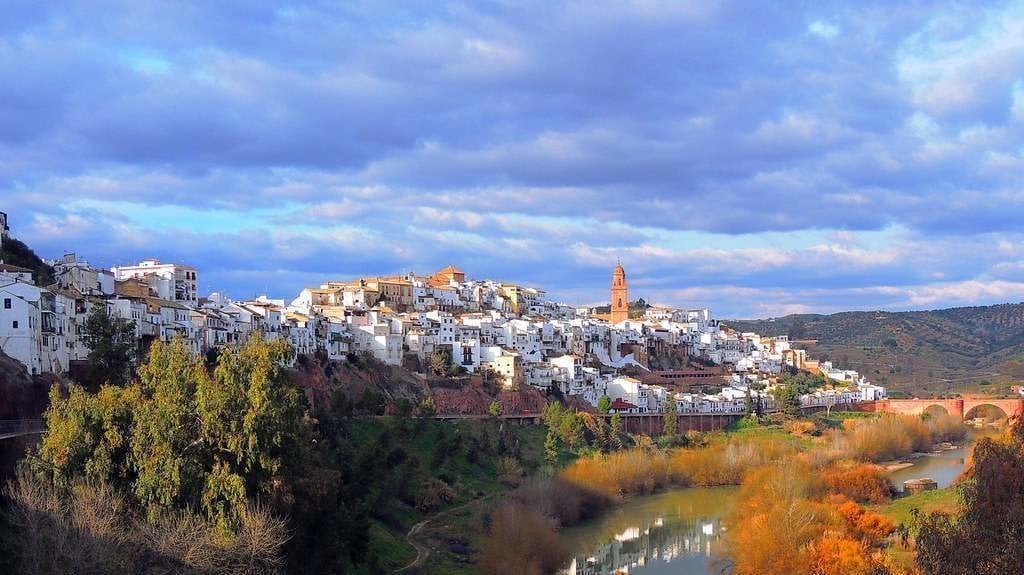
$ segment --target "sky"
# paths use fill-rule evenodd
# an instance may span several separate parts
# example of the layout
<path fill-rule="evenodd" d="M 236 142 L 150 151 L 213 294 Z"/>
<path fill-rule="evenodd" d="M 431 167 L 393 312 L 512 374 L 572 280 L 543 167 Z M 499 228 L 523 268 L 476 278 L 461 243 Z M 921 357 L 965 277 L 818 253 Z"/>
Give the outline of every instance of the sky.
<path fill-rule="evenodd" d="M 335 2 L 6 0 L 0 25 L 0 208 L 8 213 L 13 234 L 47 258 L 73 251 L 103 268 L 151 257 L 199 266 L 201 290 L 288 298 L 325 280 L 408 272 L 426 274 L 453 263 L 475 278 L 492 278 L 545 288 L 554 299 L 573 304 L 606 303 L 613 265 L 623 262 L 634 298 L 683 307 L 710 307 L 716 316 L 739 318 L 860 309 L 923 309 L 1024 301 L 1024 3 L 918 2 L 762 2 L 715 0 Z"/>

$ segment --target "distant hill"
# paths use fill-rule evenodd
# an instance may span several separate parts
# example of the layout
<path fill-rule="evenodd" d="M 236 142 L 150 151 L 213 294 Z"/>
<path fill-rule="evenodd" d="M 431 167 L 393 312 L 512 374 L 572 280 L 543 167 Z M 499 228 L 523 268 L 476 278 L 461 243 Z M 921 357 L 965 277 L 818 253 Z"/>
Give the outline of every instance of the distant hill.
<path fill-rule="evenodd" d="M 36 284 L 42 286 L 47 286 L 54 283 L 54 270 L 48 265 L 29 247 L 24 243 L 12 237 L 8 237 L 0 240 L 0 258 L 4 263 L 33 270 L 33 278 Z"/>
<path fill-rule="evenodd" d="M 727 320 L 722 323 L 740 331 L 752 331 L 766 336 L 787 335 L 796 340 L 817 340 L 796 346 L 806 348 L 813 359 L 832 359 L 838 367 L 857 370 L 874 381 L 911 394 L 978 393 L 1006 393 L 1011 383 L 1024 380 L 1024 303 L 925 311 L 901 312 L 846 312 L 829 315 L 799 314 L 765 320 Z"/>

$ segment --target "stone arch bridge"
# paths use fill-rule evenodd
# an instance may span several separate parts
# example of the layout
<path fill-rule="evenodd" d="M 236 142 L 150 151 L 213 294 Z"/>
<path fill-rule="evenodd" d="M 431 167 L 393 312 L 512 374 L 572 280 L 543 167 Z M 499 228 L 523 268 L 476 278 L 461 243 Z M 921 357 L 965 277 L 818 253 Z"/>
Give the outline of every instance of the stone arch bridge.
<path fill-rule="evenodd" d="M 1008 417 L 1024 415 L 1024 398 L 956 398 L 954 399 L 888 399 L 859 404 L 859 410 L 866 411 L 884 412 L 915 415 L 920 415 L 933 408 L 940 408 L 951 415 L 964 419 L 978 407 L 985 406 L 992 406 L 999 409 Z"/>

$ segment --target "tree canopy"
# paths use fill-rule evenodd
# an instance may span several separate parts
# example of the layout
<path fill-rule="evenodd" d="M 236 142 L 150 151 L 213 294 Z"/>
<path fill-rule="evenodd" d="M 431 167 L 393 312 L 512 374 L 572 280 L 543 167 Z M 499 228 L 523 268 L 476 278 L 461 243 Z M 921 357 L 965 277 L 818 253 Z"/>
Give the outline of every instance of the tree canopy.
<path fill-rule="evenodd" d="M 207 518 L 228 529 L 238 525 L 248 500 L 264 497 L 280 497 L 278 480 L 286 460 L 294 454 L 300 419 L 299 394 L 283 369 L 292 352 L 287 342 L 254 339 L 242 348 L 223 352 L 212 375 L 205 368 L 203 359 L 190 351 L 182 338 L 168 344 L 154 343 L 147 362 L 140 367 L 138 380 L 125 387 L 104 385 L 95 396 L 74 385 L 68 397 L 62 398 L 55 387 L 51 392 L 51 406 L 45 415 L 49 432 L 38 449 L 35 466 L 59 485 L 82 478 L 106 481 L 132 495 L 137 503 L 153 517 L 174 509 L 201 509 Z"/>
<path fill-rule="evenodd" d="M 136 327 L 135 322 L 110 313 L 104 304 L 94 305 L 86 319 L 83 336 L 84 342 L 89 351 L 87 358 L 89 367 L 88 378 L 90 387 L 95 388 L 105 383 L 124 387 L 130 379 L 131 368 L 136 358 Z"/>

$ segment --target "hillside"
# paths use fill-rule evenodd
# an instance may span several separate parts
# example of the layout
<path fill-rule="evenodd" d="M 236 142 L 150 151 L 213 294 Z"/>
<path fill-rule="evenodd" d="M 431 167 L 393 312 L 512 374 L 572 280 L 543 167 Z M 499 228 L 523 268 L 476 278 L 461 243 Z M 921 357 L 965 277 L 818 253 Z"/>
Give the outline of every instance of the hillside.
<path fill-rule="evenodd" d="M 877 382 L 914 395 L 954 393 L 1006 393 L 1010 384 L 1024 379 L 1024 303 L 907 312 L 846 312 L 829 315 L 801 314 L 763 320 L 728 320 L 723 323 L 739 331 L 752 331 L 764 335 L 788 335 L 793 339 L 806 341 L 797 347 L 805 347 L 813 359 L 832 359 L 838 367 L 857 370 Z"/>
<path fill-rule="evenodd" d="M 0 261 L 8 264 L 33 270 L 33 279 L 37 285 L 46 286 L 54 283 L 53 269 L 48 265 L 29 247 L 24 243 L 12 237 L 8 237 L 0 241 Z"/>

